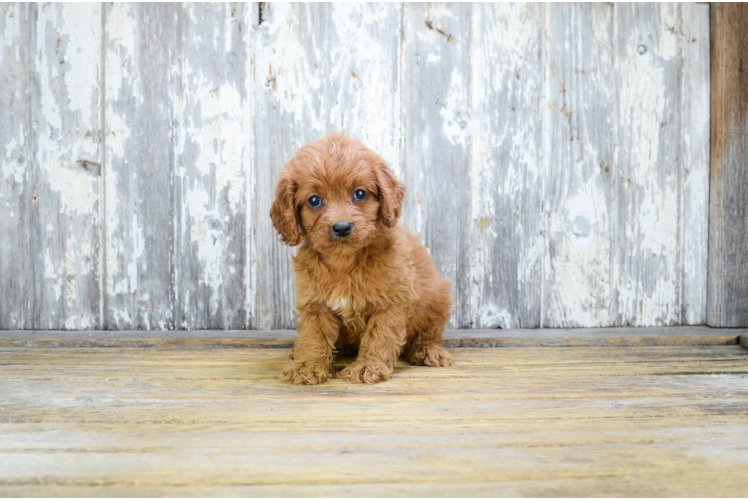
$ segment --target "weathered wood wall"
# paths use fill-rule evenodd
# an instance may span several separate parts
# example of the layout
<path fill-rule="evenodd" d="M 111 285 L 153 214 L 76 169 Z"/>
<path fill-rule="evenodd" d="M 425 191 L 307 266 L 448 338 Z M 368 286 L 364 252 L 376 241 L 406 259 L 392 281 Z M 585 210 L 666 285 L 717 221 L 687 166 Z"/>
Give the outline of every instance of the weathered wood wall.
<path fill-rule="evenodd" d="M 331 131 L 343 130 L 380 152 L 409 187 L 402 223 L 424 241 L 456 293 L 452 327 L 508 328 L 699 324 L 706 320 L 709 175 L 709 5 L 702 4 L 47 4 L 1 4 L 0 9 L 0 155 L 0 329 L 209 329 L 288 328 L 294 326 L 291 250 L 278 243 L 268 215 L 276 175 L 294 149 Z"/>
<path fill-rule="evenodd" d="M 708 321 L 710 325 L 731 327 L 748 325 L 748 4 L 718 3 L 713 5 L 711 25 L 712 55 L 711 59 L 712 105 L 711 162 L 709 244 Z"/>

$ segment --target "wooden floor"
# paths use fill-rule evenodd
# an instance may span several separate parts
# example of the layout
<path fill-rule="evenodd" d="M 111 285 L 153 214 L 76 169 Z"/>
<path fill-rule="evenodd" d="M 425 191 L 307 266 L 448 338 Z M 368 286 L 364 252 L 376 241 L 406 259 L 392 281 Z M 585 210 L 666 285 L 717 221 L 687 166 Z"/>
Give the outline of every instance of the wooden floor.
<path fill-rule="evenodd" d="M 748 496 L 748 350 L 738 345 L 691 345 L 607 347 L 452 348 L 457 366 L 446 369 L 413 367 L 400 362 L 391 381 L 375 386 L 352 385 L 336 378 L 320 386 L 296 387 L 278 381 L 287 349 L 200 347 L 199 343 L 168 347 L 52 347 L 33 343 L 0 348 L 0 495 L 5 496 L 717 496 Z"/>

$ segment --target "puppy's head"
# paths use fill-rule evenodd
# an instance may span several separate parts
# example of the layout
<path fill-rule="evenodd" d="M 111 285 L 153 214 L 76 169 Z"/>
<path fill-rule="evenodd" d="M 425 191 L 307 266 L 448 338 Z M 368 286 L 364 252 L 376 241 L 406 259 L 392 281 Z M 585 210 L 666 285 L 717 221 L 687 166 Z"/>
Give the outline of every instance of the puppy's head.
<path fill-rule="evenodd" d="M 270 216 L 283 242 L 295 247 L 303 238 L 317 251 L 322 253 L 345 252 L 353 251 L 368 245 L 384 226 L 393 227 L 397 224 L 405 191 L 404 185 L 395 178 L 387 165 L 381 157 L 358 142 L 340 135 L 333 135 L 302 147 L 287 163 L 279 177 L 275 200 L 271 208 Z"/>

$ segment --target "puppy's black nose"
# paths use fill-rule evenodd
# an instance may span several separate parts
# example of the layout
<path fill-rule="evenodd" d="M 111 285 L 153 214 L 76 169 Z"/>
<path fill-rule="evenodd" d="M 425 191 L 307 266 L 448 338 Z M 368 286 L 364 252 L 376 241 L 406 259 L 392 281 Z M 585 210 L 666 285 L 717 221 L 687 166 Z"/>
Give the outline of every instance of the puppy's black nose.
<path fill-rule="evenodd" d="M 332 225 L 331 230 L 334 235 L 338 237 L 343 237 L 347 236 L 351 233 L 353 225 L 347 221 L 339 221 Z"/>

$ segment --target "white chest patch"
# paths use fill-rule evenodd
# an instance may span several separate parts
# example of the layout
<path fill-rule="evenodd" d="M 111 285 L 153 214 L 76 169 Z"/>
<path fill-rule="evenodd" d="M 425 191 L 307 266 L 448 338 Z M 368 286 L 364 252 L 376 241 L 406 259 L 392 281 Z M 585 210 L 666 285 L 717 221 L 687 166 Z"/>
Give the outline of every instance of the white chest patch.
<path fill-rule="evenodd" d="M 327 302 L 327 306 L 332 310 L 336 312 L 341 313 L 347 310 L 349 306 L 348 300 L 344 297 L 331 297 Z"/>

